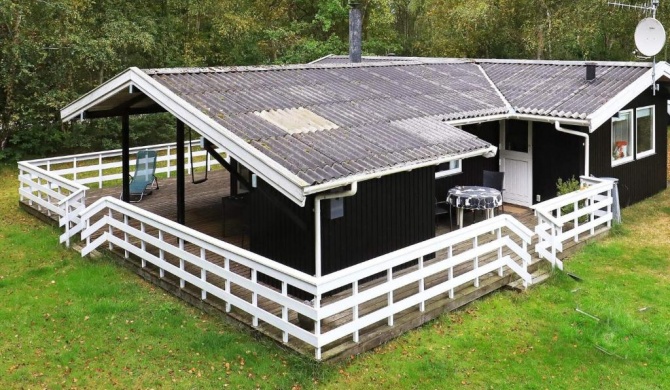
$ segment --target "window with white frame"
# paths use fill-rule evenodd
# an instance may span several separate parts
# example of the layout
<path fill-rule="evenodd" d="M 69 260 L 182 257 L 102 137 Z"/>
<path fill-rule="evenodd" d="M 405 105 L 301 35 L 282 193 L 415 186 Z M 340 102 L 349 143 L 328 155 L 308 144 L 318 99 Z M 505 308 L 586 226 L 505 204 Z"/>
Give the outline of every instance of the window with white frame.
<path fill-rule="evenodd" d="M 461 165 L 462 160 L 454 160 L 444 163 L 438 165 L 436 169 L 435 176 L 436 179 L 453 175 L 457 174 L 462 172 L 462 163 Z"/>
<path fill-rule="evenodd" d="M 619 112 L 617 116 L 612 118 L 611 158 L 613 166 L 629 161 L 633 160 L 633 110 L 624 110 Z"/>
<path fill-rule="evenodd" d="M 655 123 L 654 106 L 647 106 L 647 107 L 636 108 L 636 150 L 637 158 L 639 158 L 654 154 L 655 150 Z"/>

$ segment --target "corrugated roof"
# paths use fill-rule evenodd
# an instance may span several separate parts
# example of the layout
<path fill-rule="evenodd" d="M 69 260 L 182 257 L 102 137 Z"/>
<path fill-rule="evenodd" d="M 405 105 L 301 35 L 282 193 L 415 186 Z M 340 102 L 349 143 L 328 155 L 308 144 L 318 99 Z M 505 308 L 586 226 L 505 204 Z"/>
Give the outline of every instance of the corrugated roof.
<path fill-rule="evenodd" d="M 398 166 L 440 159 L 490 147 L 488 143 L 444 122 L 448 120 L 499 114 L 508 112 L 505 103 L 477 65 L 458 61 L 422 63 L 408 61 L 371 65 L 332 66 L 316 65 L 258 68 L 226 68 L 146 70 L 147 74 L 202 112 L 308 183 L 317 184 L 361 173 L 381 171 Z M 308 113 L 310 125 L 286 124 L 283 113 Z"/>
<path fill-rule="evenodd" d="M 550 62 L 531 63 L 527 62 L 480 62 L 482 67 L 493 82 L 517 113 L 567 118 L 584 119 L 590 114 L 596 111 L 639 77 L 649 70 L 649 66 L 628 64 L 596 63 L 596 79 L 588 82 L 585 77 L 585 64 Z"/>
<path fill-rule="evenodd" d="M 307 195 L 356 181 L 464 157 L 491 153 L 494 147 L 445 123 L 525 117 L 531 120 L 553 120 L 585 126 L 593 132 L 650 85 L 652 64 L 597 62 L 597 79 L 590 82 L 585 81 L 585 62 L 517 60 L 484 60 L 396 57 L 365 57 L 362 64 L 349 64 L 347 57 L 329 56 L 312 64 L 279 66 L 152 69 L 142 70 L 131 67 L 60 110 L 64 121 L 87 117 L 117 116 L 120 105 L 131 104 L 130 110 L 145 107 L 151 112 L 155 103 L 220 146 L 296 203 L 303 205 Z M 308 109 L 314 123 L 330 123 L 334 125 L 295 127 L 310 132 L 289 134 L 284 122 L 268 121 L 255 114 L 259 112 L 301 112 Z M 670 64 L 661 61 L 655 65 L 655 80 L 670 81 Z"/>

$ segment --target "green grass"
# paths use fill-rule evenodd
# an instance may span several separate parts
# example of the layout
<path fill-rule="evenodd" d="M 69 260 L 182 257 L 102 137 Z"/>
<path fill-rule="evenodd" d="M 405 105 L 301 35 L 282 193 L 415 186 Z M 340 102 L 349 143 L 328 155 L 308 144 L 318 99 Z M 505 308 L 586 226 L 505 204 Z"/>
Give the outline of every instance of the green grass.
<path fill-rule="evenodd" d="M 637 389 L 670 388 L 670 198 L 669 190 L 646 202 L 624 210 L 624 224 L 616 226 L 608 239 L 591 245 L 566 263 L 566 270 L 582 278 L 580 282 L 559 271 L 547 282 L 524 293 L 497 292 L 456 312 L 441 317 L 369 353 L 340 362 L 319 364 L 286 350 L 263 337 L 256 337 L 242 326 L 206 315 L 184 304 L 107 259 L 82 259 L 78 254 L 58 245 L 58 231 L 23 213 L 17 206 L 16 170 L 12 167 L 0 168 L 0 245 L 0 388 L 303 388 L 356 389 L 360 388 L 419 389 L 468 388 L 485 389 L 595 389 L 608 388 Z"/>
<path fill-rule="evenodd" d="M 0 170 L 0 213 L 4 222 L 0 226 L 0 303 L 0 388 L 225 388 L 274 388 L 311 387 L 313 381 L 322 379 L 322 367 L 308 359 L 287 351 L 264 338 L 259 339 L 240 326 L 201 313 L 151 285 L 107 259 L 83 259 L 76 253 L 58 245 L 58 231 L 29 216 L 18 208 L 16 170 L 3 166 Z"/>

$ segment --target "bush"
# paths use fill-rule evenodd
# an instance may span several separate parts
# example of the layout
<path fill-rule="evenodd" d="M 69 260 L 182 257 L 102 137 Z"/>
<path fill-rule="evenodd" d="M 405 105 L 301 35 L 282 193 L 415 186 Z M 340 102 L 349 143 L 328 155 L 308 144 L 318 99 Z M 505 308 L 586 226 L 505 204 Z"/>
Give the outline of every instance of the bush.
<path fill-rule="evenodd" d="M 581 183 L 573 175 L 570 179 L 566 180 L 559 178 L 556 183 L 557 191 L 557 196 L 559 196 L 580 190 L 581 188 Z M 574 211 L 574 204 L 570 204 L 561 208 L 561 215 L 569 214 Z M 583 216 L 579 218 L 579 222 L 585 222 L 589 216 Z M 583 200 L 578 203 L 580 208 L 585 207 L 585 201 Z"/>

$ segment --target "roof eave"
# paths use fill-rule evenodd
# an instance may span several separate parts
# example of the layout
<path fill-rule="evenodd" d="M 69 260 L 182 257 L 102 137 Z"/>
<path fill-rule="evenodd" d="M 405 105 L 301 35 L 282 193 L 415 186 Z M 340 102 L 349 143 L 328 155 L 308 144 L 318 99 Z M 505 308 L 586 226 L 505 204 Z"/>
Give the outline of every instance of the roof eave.
<path fill-rule="evenodd" d="M 619 111 L 639 95 L 652 85 L 651 79 L 655 69 L 650 69 L 642 75 L 636 80 L 630 84 L 602 106 L 586 118 L 590 122 L 589 131 L 593 132 L 605 123 Z M 670 65 L 664 61 L 656 64 L 655 71 L 654 83 L 663 77 L 670 78 Z"/>
<path fill-rule="evenodd" d="M 491 145 L 486 147 L 463 153 L 445 156 L 439 158 L 398 165 L 385 169 L 362 173 L 314 185 L 304 188 L 305 195 L 309 195 L 349 185 L 355 182 L 360 182 L 378 178 L 395 173 L 411 171 L 417 169 L 433 165 L 438 165 L 450 161 L 480 156 L 493 157 L 497 152 L 498 147 Z"/>

